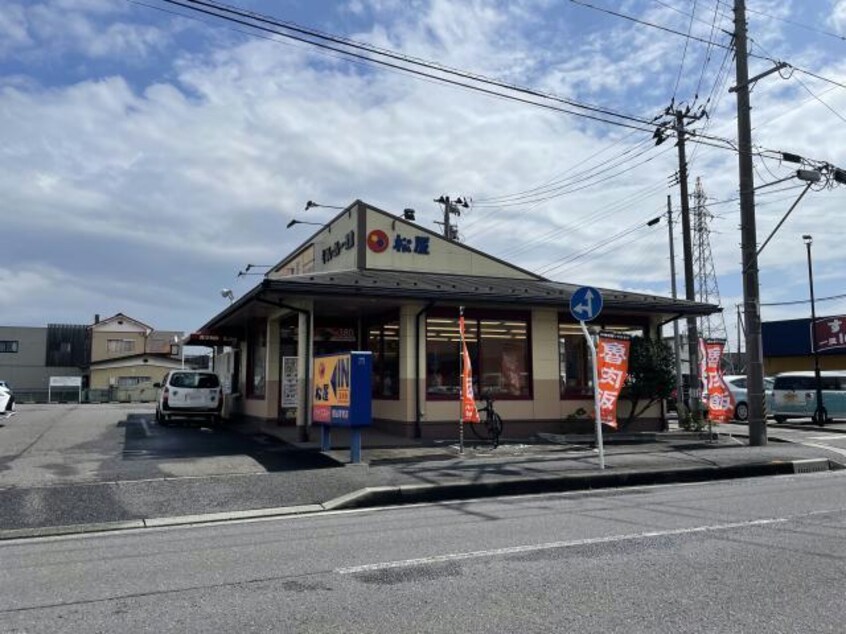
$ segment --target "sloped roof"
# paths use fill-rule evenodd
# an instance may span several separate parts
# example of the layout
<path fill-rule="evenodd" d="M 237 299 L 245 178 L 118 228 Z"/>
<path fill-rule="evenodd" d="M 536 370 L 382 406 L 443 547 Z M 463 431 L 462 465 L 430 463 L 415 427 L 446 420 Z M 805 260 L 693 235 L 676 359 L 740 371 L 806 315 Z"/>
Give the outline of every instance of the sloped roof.
<path fill-rule="evenodd" d="M 266 281 L 262 285 L 266 290 L 281 291 L 290 294 L 312 294 L 380 296 L 412 299 L 511 303 L 517 300 L 528 305 L 553 305 L 567 307 L 571 296 L 581 285 L 543 280 L 532 280 L 400 271 L 357 270 L 311 274 Z M 668 312 L 690 314 L 711 314 L 720 310 L 719 306 L 658 296 L 608 289 L 599 289 L 603 294 L 604 307 L 653 312 Z"/>
<path fill-rule="evenodd" d="M 404 299 L 450 303 L 484 304 L 534 306 L 552 306 L 567 312 L 571 295 L 581 286 L 546 280 L 532 280 L 400 271 L 364 270 L 318 273 L 265 280 L 203 326 L 201 332 L 209 331 L 257 298 L 284 297 L 332 297 L 336 296 Z M 599 289 L 603 295 L 604 309 L 616 311 L 671 315 L 704 315 L 720 312 L 721 308 L 715 305 L 610 289 Z"/>

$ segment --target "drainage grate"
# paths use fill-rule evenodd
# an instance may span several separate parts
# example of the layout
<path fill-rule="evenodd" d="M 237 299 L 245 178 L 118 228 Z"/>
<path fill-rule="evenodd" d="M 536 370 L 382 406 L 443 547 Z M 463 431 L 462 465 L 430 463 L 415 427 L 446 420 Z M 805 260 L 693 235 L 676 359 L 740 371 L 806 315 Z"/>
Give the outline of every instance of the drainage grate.
<path fill-rule="evenodd" d="M 820 458 L 816 459 L 809 459 L 793 461 L 794 473 L 798 474 L 811 473 L 826 471 L 830 470 L 830 465 L 827 459 Z"/>

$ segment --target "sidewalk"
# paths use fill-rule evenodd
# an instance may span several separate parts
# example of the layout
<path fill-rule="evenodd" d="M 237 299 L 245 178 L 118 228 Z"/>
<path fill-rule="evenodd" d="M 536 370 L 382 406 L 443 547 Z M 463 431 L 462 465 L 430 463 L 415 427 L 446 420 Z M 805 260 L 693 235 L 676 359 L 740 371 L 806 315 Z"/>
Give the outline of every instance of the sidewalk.
<path fill-rule="evenodd" d="M 812 447 L 780 443 L 762 447 L 748 447 L 743 439 L 720 436 L 711 442 L 706 435 L 674 432 L 623 439 L 609 437 L 605 448 L 606 470 L 600 470 L 598 455 L 590 439 L 566 437 L 522 443 L 508 442 L 496 449 L 468 439 L 462 455 L 454 442 L 433 443 L 404 439 L 370 430 L 365 435 L 363 457 L 369 464 L 348 464 L 349 452 L 344 450 L 345 434 L 333 431 L 333 450 L 329 453 L 337 466 L 315 469 L 210 477 L 170 478 L 0 490 L 0 539 L 68 533 L 174 525 L 368 506 L 467 499 L 494 495 L 525 494 L 678 482 L 700 481 L 843 468 L 835 462 L 840 457 Z M 306 443 L 296 443 L 296 428 L 280 428 L 292 454 L 317 452 L 319 436 Z"/>

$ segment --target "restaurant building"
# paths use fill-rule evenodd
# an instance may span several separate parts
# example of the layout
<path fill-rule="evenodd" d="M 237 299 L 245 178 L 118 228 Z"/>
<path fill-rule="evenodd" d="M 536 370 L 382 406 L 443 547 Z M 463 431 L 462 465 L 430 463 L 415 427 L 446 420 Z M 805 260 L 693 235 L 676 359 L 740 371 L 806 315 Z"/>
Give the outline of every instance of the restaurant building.
<path fill-rule="evenodd" d="M 400 436 L 452 439 L 457 431 L 459 382 L 459 306 L 465 306 L 466 338 L 471 356 L 477 395 L 490 393 L 511 437 L 526 437 L 539 431 L 562 432 L 590 429 L 593 402 L 589 351 L 578 323 L 569 313 L 569 300 L 577 285 L 555 282 L 435 233 L 405 219 L 356 200 L 266 273 L 260 283 L 205 324 L 190 343 L 227 343 L 229 352 L 219 355 L 214 364 L 227 386 L 227 410 L 236 415 L 300 426 L 300 438 L 308 437 L 311 407 L 309 373 L 315 355 L 361 350 L 373 352 L 372 408 L 375 426 Z M 661 326 L 677 318 L 719 311 L 716 306 L 614 290 L 603 290 L 604 309 L 591 328 L 660 338 Z M 656 405 L 640 421 L 639 425 L 657 429 L 663 412 Z M 620 400 L 620 417 L 627 413 L 627 402 Z"/>

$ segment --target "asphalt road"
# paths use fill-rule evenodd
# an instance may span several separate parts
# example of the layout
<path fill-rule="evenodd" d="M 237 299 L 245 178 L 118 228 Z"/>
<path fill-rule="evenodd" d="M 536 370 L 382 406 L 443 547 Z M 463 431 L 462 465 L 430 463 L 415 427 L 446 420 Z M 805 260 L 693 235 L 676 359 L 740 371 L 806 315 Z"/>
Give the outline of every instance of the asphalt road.
<path fill-rule="evenodd" d="M 846 578 L 846 472 L 565 495 L 539 496 L 328 514 L 311 517 L 0 543 L 0 631 L 53 632 L 135 631 L 436 632 L 803 632 L 841 632 L 846 618 L 842 587 Z"/>

